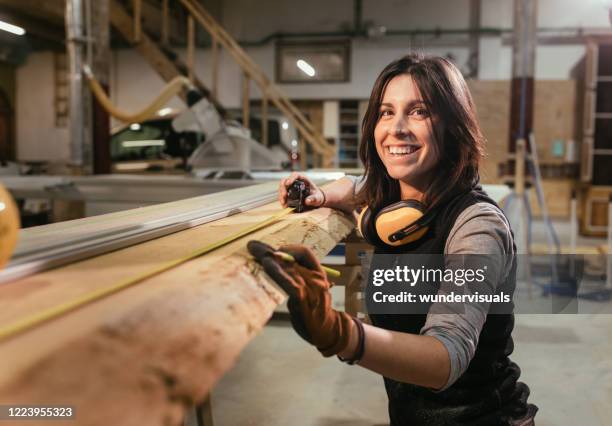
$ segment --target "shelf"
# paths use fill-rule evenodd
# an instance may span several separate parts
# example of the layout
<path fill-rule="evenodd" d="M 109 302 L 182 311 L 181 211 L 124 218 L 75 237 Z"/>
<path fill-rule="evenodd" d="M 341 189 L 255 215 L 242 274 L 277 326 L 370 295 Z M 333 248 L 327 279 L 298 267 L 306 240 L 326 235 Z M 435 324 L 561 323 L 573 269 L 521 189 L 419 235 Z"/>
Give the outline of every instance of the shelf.
<path fill-rule="evenodd" d="M 355 100 L 346 100 L 339 103 L 339 127 L 340 133 L 339 138 L 338 157 L 339 163 L 341 167 L 357 167 L 358 163 L 357 154 L 358 148 L 360 127 L 359 120 L 359 101 Z"/>

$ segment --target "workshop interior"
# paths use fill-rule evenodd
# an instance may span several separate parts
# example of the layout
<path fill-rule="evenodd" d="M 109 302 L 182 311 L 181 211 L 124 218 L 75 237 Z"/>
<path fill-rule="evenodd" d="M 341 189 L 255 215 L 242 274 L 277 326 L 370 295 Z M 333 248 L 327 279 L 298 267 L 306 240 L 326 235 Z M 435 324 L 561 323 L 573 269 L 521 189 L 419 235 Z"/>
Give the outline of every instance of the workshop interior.
<path fill-rule="evenodd" d="M 478 183 L 507 219 L 515 246 L 516 277 L 511 356 L 538 414 L 520 425 L 609 425 L 612 417 L 612 0 L 309 0 L 0 0 L 0 424 L 135 425 L 395 426 L 383 377 L 369 368 L 322 355 L 308 343 L 313 341 L 296 317 L 295 295 L 275 277 L 270 261 L 295 271 L 304 259 L 279 248 L 288 244 L 303 244 L 317 257 L 333 311 L 355 319 L 359 358 L 369 351 L 368 274 L 365 264 L 384 243 L 402 250 L 405 236 L 419 234 L 407 244 L 417 244 L 439 218 L 410 202 L 376 213 L 367 201 L 351 214 L 333 203 L 334 189 L 352 181 L 351 196 L 361 196 L 360 184 L 376 172 L 365 145 L 378 143 L 378 131 L 368 130 L 374 84 L 385 66 L 407 55 L 440 57 L 465 79 L 485 142 Z M 402 226 L 381 224 L 381 216 L 395 213 Z M 490 419 L 480 423 L 454 422 L 409 424 L 513 424 Z M 391 151 L 388 156 L 408 157 L 413 151 Z"/>

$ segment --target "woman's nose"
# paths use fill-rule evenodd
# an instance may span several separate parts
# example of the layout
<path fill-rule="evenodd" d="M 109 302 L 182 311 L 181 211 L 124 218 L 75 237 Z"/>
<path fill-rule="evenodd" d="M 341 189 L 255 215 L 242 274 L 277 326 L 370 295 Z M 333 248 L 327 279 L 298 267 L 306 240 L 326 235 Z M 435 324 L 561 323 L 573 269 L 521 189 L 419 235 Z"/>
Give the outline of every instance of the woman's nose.
<path fill-rule="evenodd" d="M 395 118 L 391 124 L 391 133 L 396 136 L 402 136 L 406 135 L 409 131 L 408 126 L 408 120 L 402 115 L 398 114 Z"/>

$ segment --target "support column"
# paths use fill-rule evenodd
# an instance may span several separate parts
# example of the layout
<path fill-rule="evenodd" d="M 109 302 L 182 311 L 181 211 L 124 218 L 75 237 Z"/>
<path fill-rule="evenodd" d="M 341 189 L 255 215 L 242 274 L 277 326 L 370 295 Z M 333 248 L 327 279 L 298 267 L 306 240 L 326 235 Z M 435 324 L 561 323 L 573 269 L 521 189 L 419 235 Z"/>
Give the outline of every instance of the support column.
<path fill-rule="evenodd" d="M 92 61 L 92 69 L 94 74 L 107 94 L 109 93 L 110 59 L 111 61 L 109 26 L 109 0 L 90 0 L 92 20 L 90 35 L 92 39 L 93 48 Z M 92 131 L 93 129 L 93 174 L 111 174 L 110 122 L 110 118 L 108 113 L 97 100 L 94 96 L 92 96 L 93 116 Z"/>
<path fill-rule="evenodd" d="M 81 0 L 66 0 L 65 18 L 68 67 L 69 89 L 69 126 L 70 148 L 70 161 L 71 165 L 79 168 L 85 165 L 85 121 L 83 97 L 83 81 L 81 72 L 83 61 L 83 4 Z"/>
<path fill-rule="evenodd" d="M 516 153 L 516 141 L 520 139 L 527 141 L 533 129 L 534 78 L 535 66 L 535 52 L 537 40 L 537 0 L 514 0 L 514 32 L 513 55 L 513 64 L 511 94 L 511 103 L 510 128 L 508 151 L 511 155 L 508 164 L 507 174 L 513 175 L 515 168 L 514 153 Z M 529 152 L 529 144 L 526 148 Z"/>
<path fill-rule="evenodd" d="M 470 22 L 470 28 L 471 32 L 469 38 L 469 47 L 468 70 L 467 78 L 478 78 L 479 68 L 479 62 L 480 36 L 479 32 L 481 24 L 481 0 L 470 0 L 470 14 L 469 18 Z"/>

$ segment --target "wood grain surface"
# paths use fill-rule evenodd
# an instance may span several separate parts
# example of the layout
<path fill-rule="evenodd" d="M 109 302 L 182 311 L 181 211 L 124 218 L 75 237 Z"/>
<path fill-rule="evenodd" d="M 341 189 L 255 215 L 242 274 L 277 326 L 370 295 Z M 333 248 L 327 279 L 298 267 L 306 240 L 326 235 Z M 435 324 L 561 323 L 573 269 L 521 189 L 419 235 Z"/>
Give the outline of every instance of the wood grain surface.
<path fill-rule="evenodd" d="M 139 284 L 0 342 L 0 404 L 70 405 L 76 409 L 76 421 L 54 421 L 54 425 L 179 425 L 187 407 L 204 399 L 213 386 L 235 362 L 241 350 L 264 326 L 276 306 L 284 300 L 284 294 L 272 284 L 254 261 L 247 256 L 245 245 L 249 239 L 261 239 L 275 246 L 285 243 L 305 243 L 322 257 L 354 227 L 347 217 L 329 209 L 318 209 L 301 214 L 292 214 L 273 225 L 206 255 L 144 281 Z M 253 210 L 151 241 L 63 267 L 0 286 L 0 327 L 45 309 L 152 268 L 162 262 L 178 258 L 277 213 L 280 209 L 276 202 Z M 37 423 L 19 421 L 20 426 Z"/>

